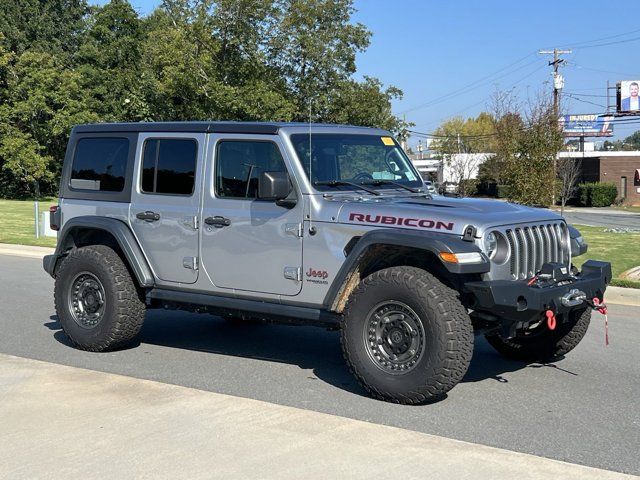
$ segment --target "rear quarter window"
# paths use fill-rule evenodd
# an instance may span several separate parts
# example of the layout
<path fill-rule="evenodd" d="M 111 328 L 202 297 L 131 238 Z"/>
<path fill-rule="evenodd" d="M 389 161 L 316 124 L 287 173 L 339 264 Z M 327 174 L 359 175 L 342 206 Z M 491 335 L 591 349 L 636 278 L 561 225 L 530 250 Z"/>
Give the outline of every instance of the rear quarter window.
<path fill-rule="evenodd" d="M 94 138 L 86 137 L 81 139 L 77 142 L 74 154 L 69 184 L 72 189 L 77 190 L 99 191 L 104 192 L 122 192 L 125 187 L 129 149 L 129 139 L 123 138 L 100 137 Z"/>

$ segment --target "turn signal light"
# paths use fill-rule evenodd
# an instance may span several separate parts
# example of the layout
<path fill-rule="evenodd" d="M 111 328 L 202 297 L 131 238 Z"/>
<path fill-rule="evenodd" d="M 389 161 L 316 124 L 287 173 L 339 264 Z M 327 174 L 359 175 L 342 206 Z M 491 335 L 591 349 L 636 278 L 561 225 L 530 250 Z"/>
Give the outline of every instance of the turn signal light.
<path fill-rule="evenodd" d="M 481 263 L 485 262 L 485 257 L 481 253 L 477 252 L 452 253 L 450 252 L 440 252 L 439 255 L 444 262 L 456 264 L 470 264 Z"/>
<path fill-rule="evenodd" d="M 447 252 L 440 252 L 440 258 L 444 261 L 450 263 L 458 263 L 458 259 L 455 253 Z"/>

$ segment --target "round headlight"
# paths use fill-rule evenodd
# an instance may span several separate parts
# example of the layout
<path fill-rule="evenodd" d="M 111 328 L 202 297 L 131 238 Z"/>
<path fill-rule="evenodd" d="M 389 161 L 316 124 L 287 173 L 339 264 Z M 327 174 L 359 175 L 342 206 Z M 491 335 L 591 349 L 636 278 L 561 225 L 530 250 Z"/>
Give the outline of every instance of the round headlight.
<path fill-rule="evenodd" d="M 496 251 L 498 246 L 498 242 L 496 234 L 494 232 L 490 232 L 484 236 L 484 248 L 485 252 L 489 258 L 493 257 Z"/>

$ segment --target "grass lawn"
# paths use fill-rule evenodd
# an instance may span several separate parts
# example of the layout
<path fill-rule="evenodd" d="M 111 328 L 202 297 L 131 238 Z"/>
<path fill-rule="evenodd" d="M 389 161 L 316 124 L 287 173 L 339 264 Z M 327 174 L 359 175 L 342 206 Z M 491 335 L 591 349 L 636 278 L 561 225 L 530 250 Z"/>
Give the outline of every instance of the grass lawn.
<path fill-rule="evenodd" d="M 3 226 L 0 230 L 0 243 L 4 243 L 54 247 L 56 243 L 56 239 L 52 237 L 43 237 L 35 239 L 34 213 L 34 201 L 21 201 L 0 199 L 0 216 Z M 57 204 L 57 199 L 49 199 L 40 200 L 40 213 L 47 211 L 51 205 Z"/>
<path fill-rule="evenodd" d="M 640 288 L 640 282 L 635 282 L 616 280 L 621 273 L 633 267 L 640 265 L 640 233 L 615 233 L 605 232 L 605 227 L 593 227 L 576 225 L 589 245 L 588 252 L 584 255 L 574 259 L 574 265 L 580 266 L 589 259 L 608 261 L 612 263 L 612 271 L 614 279 L 611 283 L 614 285 Z"/>

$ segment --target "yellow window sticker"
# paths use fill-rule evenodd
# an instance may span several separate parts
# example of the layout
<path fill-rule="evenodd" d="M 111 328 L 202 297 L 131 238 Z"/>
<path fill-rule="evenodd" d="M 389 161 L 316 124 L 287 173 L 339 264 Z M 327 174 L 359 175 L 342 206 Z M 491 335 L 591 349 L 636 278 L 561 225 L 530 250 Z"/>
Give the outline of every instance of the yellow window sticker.
<path fill-rule="evenodd" d="M 389 146 L 393 146 L 395 145 L 394 140 L 390 137 L 381 137 L 381 139 L 384 145 Z"/>

